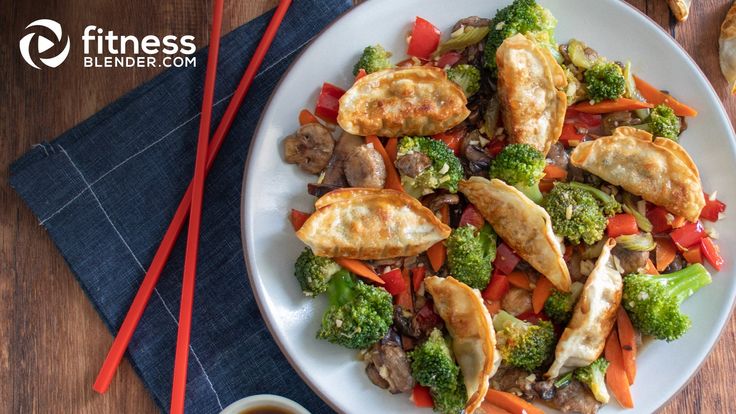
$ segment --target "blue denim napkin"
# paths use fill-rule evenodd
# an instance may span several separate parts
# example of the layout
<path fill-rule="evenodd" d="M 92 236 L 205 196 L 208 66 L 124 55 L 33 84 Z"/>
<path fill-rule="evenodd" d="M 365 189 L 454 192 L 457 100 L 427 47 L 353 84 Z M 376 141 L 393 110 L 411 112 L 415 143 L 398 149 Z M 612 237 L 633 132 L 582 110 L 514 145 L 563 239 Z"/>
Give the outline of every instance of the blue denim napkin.
<path fill-rule="evenodd" d="M 11 182 L 51 236 L 110 331 L 118 329 L 193 172 L 206 54 L 206 49 L 197 53 L 197 67 L 168 70 L 49 143 L 39 144 L 11 166 Z M 216 413 L 235 400 L 256 393 L 274 393 L 296 400 L 314 413 L 331 411 L 302 381 L 283 356 L 261 318 L 248 282 L 241 246 L 239 214 L 243 168 L 250 140 L 261 112 L 276 83 L 300 50 L 326 25 L 351 6 L 351 0 L 294 0 L 207 180 L 206 186 L 189 363 L 186 409 L 188 413 Z M 168 412 L 177 328 L 185 238 L 181 236 L 131 342 L 128 357 L 160 407 Z M 221 42 L 213 119 L 215 128 L 272 14 L 268 13 L 229 33 Z"/>

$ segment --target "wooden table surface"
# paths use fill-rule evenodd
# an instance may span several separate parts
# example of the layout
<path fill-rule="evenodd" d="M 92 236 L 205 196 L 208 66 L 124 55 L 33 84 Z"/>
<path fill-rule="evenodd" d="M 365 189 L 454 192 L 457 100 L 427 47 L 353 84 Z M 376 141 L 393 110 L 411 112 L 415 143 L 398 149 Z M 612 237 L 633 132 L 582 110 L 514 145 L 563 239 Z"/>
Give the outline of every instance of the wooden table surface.
<path fill-rule="evenodd" d="M 92 391 L 91 385 L 112 339 L 44 230 L 8 184 L 8 166 L 35 143 L 53 138 L 91 115 L 126 92 L 157 74 L 161 69 L 93 69 L 69 62 L 80 62 L 81 48 L 73 47 L 68 62 L 53 70 L 35 70 L 21 60 L 17 45 L 25 26 L 35 19 L 49 18 L 59 21 L 73 39 L 79 39 L 86 24 L 96 24 L 121 34 L 194 35 L 199 46 L 207 44 L 212 1 L 169 0 L 124 2 L 113 0 L 68 0 L 64 1 L 4 0 L 0 16 L 0 67 L 3 101 L 0 116 L 0 334 L 0 413 L 152 413 L 158 410 L 129 364 L 123 363 L 108 393 L 99 396 Z M 718 92 L 733 122 L 736 116 L 735 98 L 729 96 L 718 67 L 717 48 L 718 29 L 730 1 L 698 0 L 687 22 L 675 24 L 664 0 L 629 0 L 675 37 L 699 64 Z M 683 390 L 660 413 L 736 413 L 736 399 L 732 394 L 736 357 L 736 320 L 732 317 L 722 337 L 700 371 Z M 223 30 L 227 32 L 274 6 L 277 0 L 226 1 Z"/>

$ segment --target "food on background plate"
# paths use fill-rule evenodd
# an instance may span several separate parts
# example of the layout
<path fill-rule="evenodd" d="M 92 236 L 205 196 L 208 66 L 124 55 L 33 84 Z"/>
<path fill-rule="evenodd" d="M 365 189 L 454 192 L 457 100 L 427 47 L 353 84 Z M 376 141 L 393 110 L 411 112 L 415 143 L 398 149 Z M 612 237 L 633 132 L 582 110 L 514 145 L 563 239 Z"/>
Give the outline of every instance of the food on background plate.
<path fill-rule="evenodd" d="M 719 60 L 722 73 L 728 82 L 731 89 L 731 94 L 736 94 L 736 5 L 732 5 L 728 11 L 720 28 L 719 45 Z"/>
<path fill-rule="evenodd" d="M 393 60 L 399 53 L 376 44 L 365 47 L 353 67 L 354 85 L 323 84 L 314 110 L 301 110 L 297 132 L 284 140 L 285 159 L 313 177 L 306 190 L 314 198 L 314 211 L 291 210 L 290 219 L 297 237 L 307 245 L 295 262 L 295 283 L 307 297 L 329 302 L 316 338 L 359 352 L 368 380 L 391 393 L 406 394 L 414 404 L 443 414 L 520 412 L 541 413 L 544 405 L 566 412 L 594 413 L 605 403 L 632 409 L 638 344 L 642 336 L 671 342 L 688 333 L 691 323 L 679 304 L 712 281 L 705 264 L 719 271 L 723 264 L 714 227 L 726 208 L 715 192 L 704 194 L 697 167 L 678 141 L 697 111 L 633 74 L 632 63 L 610 60 L 577 38 L 558 45 L 554 36 L 556 21 L 551 12 L 532 0 L 516 0 L 493 16 L 461 18 L 445 37 L 428 19 L 415 18 L 404 59 Z"/>
<path fill-rule="evenodd" d="M 668 0 L 669 6 L 673 14 L 678 21 L 684 21 L 688 18 L 692 0 Z"/>

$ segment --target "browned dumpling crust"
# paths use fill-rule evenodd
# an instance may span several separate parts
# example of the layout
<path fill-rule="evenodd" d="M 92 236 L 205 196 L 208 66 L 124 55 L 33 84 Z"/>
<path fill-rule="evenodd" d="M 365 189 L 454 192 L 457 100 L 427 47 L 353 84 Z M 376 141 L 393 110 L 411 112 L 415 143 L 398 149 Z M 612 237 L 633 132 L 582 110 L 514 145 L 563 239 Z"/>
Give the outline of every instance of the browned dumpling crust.
<path fill-rule="evenodd" d="M 696 222 L 705 203 L 698 170 L 692 159 L 681 146 L 672 140 L 664 138 L 653 138 L 650 133 L 631 127 L 619 127 L 614 131 L 613 135 L 582 143 L 573 150 L 570 160 L 574 166 L 581 168 L 598 176 L 609 183 L 622 187 L 627 191 L 657 205 L 664 207 L 673 214 L 681 216 L 692 222 Z"/>
<path fill-rule="evenodd" d="M 470 113 L 466 106 L 467 100 L 461 88 L 453 82 L 447 79 L 445 72 L 441 68 L 419 66 L 383 70 L 368 75 L 358 80 L 339 100 L 338 123 L 343 130 L 355 135 L 365 136 L 372 135 L 394 137 L 413 135 L 431 135 L 446 131 L 462 122 Z"/>
<path fill-rule="evenodd" d="M 553 232 L 549 215 L 544 209 L 530 200 L 520 191 L 498 179 L 489 180 L 479 177 L 472 177 L 459 183 L 459 189 L 478 209 L 484 218 L 490 223 L 497 234 L 522 258 L 543 275 L 558 289 L 566 292 L 570 290 L 571 281 L 569 271 L 564 260 L 560 242 Z"/>
<path fill-rule="evenodd" d="M 488 390 L 489 379 L 494 371 L 494 357 L 496 340 L 491 317 L 478 290 L 473 289 L 450 276 L 446 278 L 433 276 L 425 279 L 425 287 L 432 296 L 435 309 L 445 323 L 452 339 L 453 352 L 461 370 L 468 395 L 468 399 L 465 409 L 465 413 L 473 413 L 483 401 Z"/>
<path fill-rule="evenodd" d="M 722 73 L 728 82 L 732 94 L 736 94 L 736 4 L 732 4 L 725 17 L 720 29 L 719 44 L 719 62 Z"/>
<path fill-rule="evenodd" d="M 417 200 L 399 191 L 356 188 L 340 190 L 337 194 L 327 193 L 325 202 L 318 200 L 317 205 L 321 206 L 306 221 L 296 234 L 298 238 L 311 248 L 316 256 L 343 257 L 367 260 L 374 260 L 417 255 L 425 251 L 434 244 L 449 237 L 451 229 L 443 223 L 428 209 Z"/>
<path fill-rule="evenodd" d="M 532 145 L 546 155 L 552 145 L 558 140 L 562 130 L 567 104 L 566 94 L 559 89 L 567 87 L 567 80 L 564 72 L 548 50 L 522 35 L 518 34 L 505 40 L 497 50 L 496 57 L 498 68 L 498 91 L 501 102 L 502 114 L 505 128 L 512 143 L 524 143 Z"/>
<path fill-rule="evenodd" d="M 574 309 L 572 318 L 562 335 L 556 347 L 555 360 L 547 373 L 547 377 L 554 378 L 564 372 L 576 367 L 587 366 L 596 360 L 601 354 L 604 348 L 606 340 L 613 326 L 622 297 L 623 283 L 621 275 L 617 269 L 611 250 L 616 244 L 615 239 L 608 239 L 592 271 L 586 281 L 580 297 Z"/>

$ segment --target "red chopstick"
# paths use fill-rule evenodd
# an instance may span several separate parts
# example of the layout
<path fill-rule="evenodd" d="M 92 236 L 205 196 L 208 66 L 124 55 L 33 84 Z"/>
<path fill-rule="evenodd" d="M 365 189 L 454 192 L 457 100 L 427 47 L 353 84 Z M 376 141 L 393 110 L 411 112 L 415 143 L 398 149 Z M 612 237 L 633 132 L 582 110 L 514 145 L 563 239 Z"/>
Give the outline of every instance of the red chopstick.
<path fill-rule="evenodd" d="M 150 298 L 177 239 L 188 217 L 192 198 L 192 184 L 190 183 L 155 254 L 155 255 L 112 345 L 94 383 L 93 388 L 96 392 L 102 393 L 106 392 L 109 386 Z M 291 0 L 281 0 L 237 88 L 230 101 L 209 145 L 206 171 L 210 170 L 253 80 L 257 73 L 281 23 L 291 3 Z"/>

